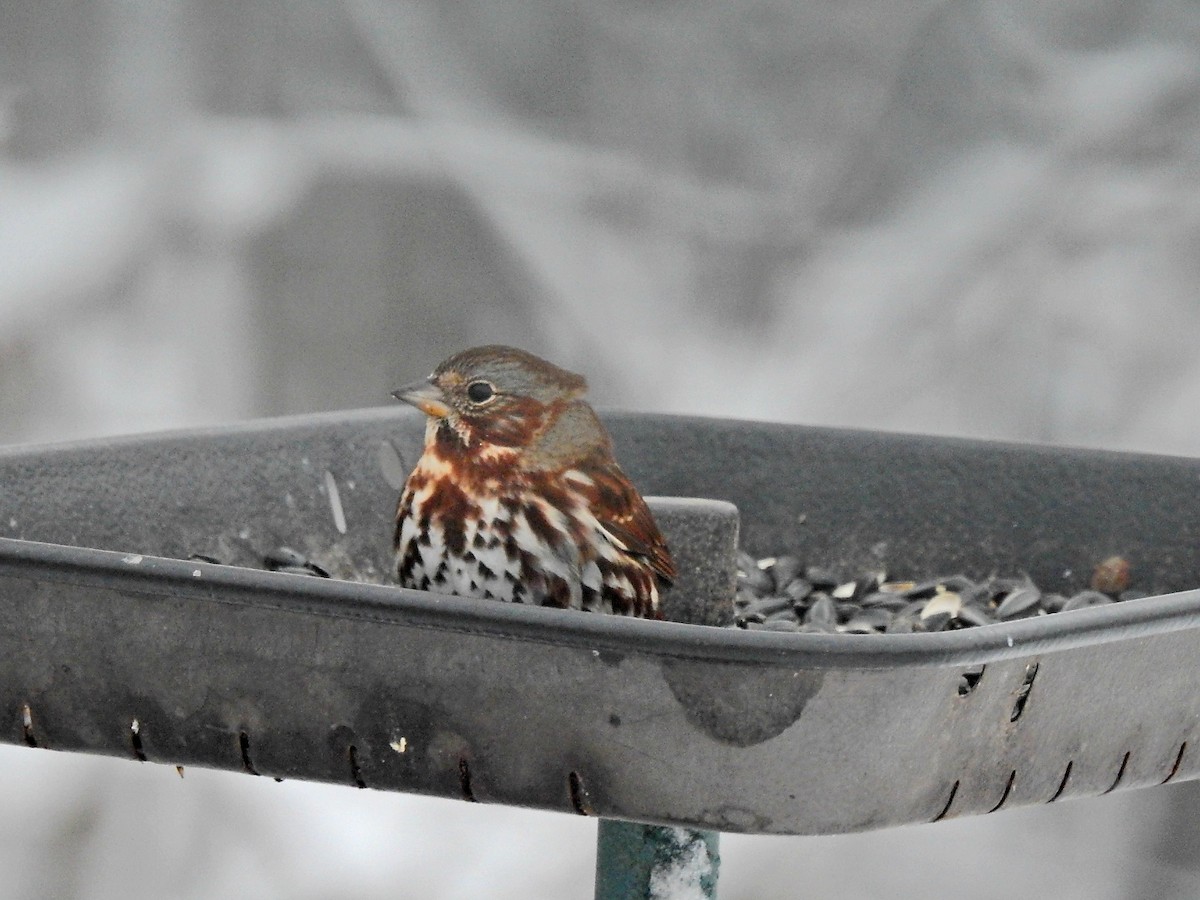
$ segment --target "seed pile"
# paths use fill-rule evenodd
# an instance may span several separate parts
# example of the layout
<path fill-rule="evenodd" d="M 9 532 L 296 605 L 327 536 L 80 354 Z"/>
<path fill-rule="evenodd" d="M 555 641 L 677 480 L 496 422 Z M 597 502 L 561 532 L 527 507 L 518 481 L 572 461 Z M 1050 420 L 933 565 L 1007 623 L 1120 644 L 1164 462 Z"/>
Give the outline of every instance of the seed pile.
<path fill-rule="evenodd" d="M 866 572 L 848 581 L 818 566 L 806 566 L 795 556 L 770 557 L 757 560 L 743 552 L 738 555 L 738 591 L 735 600 L 735 626 L 750 630 L 814 633 L 891 634 L 947 631 L 1031 617 L 1148 596 L 1145 592 L 1129 589 L 1129 566 L 1120 556 L 1099 563 L 1092 580 L 1092 588 L 1069 596 L 1041 590 L 1031 579 L 993 576 L 979 582 L 962 575 L 951 575 L 920 581 L 890 581 L 882 571 Z"/>

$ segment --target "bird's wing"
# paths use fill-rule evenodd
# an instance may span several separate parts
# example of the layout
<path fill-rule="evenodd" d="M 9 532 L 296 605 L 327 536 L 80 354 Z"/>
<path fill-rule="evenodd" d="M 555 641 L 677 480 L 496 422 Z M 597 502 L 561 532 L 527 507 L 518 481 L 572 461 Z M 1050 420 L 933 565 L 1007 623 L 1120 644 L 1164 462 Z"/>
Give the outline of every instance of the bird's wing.
<path fill-rule="evenodd" d="M 601 526 L 615 543 L 631 555 L 644 558 L 659 576 L 669 582 L 678 574 L 666 543 L 645 501 L 614 460 L 597 456 L 591 458 L 581 469 L 595 483 L 592 510 Z"/>

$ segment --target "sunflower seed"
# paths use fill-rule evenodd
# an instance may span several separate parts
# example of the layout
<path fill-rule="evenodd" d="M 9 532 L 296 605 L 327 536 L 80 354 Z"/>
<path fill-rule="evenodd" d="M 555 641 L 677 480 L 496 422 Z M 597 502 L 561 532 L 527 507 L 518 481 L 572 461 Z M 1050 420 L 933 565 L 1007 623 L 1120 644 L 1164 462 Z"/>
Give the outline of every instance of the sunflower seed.
<path fill-rule="evenodd" d="M 785 555 L 777 558 L 768 571 L 772 578 L 775 592 L 780 593 L 799 575 L 803 567 L 799 558 L 793 555 Z"/>
<path fill-rule="evenodd" d="M 1010 619 L 1030 609 L 1039 601 L 1041 594 L 1035 587 L 1030 586 L 1020 588 L 1008 594 L 996 609 L 997 618 Z"/>
<path fill-rule="evenodd" d="M 952 617 L 948 612 L 941 612 L 930 616 L 921 618 L 917 624 L 922 629 L 929 632 L 935 632 L 944 630 L 949 623 Z"/>
<path fill-rule="evenodd" d="M 964 604 L 969 605 L 979 605 L 985 603 L 990 603 L 992 598 L 992 592 L 989 584 L 985 583 L 973 583 L 970 586 L 957 591 L 963 599 Z"/>
<path fill-rule="evenodd" d="M 856 596 L 861 597 L 874 592 L 878 591 L 880 585 L 884 583 L 886 579 L 886 573 L 883 571 L 869 573 L 857 579 L 857 587 Z"/>
<path fill-rule="evenodd" d="M 848 602 L 835 604 L 838 620 L 843 623 L 856 616 L 862 611 L 863 607 L 859 604 Z"/>
<path fill-rule="evenodd" d="M 1068 600 L 1062 608 L 1063 612 L 1071 611 L 1092 606 L 1110 604 L 1113 602 L 1112 598 L 1102 593 L 1092 590 L 1085 590 L 1075 595 Z"/>
<path fill-rule="evenodd" d="M 938 592 L 939 582 L 935 580 L 930 580 L 913 584 L 909 589 L 904 592 L 904 596 L 910 599 L 928 599 Z"/>
<path fill-rule="evenodd" d="M 836 607 L 831 597 L 826 594 L 820 594 L 805 614 L 805 624 L 823 627 L 827 626 L 831 628 L 836 625 L 837 619 Z"/>
<path fill-rule="evenodd" d="M 747 569 L 739 568 L 737 579 L 739 587 L 744 587 L 752 591 L 759 596 L 770 593 L 774 586 L 773 578 L 765 571 L 754 565 Z"/>
<path fill-rule="evenodd" d="M 857 582 L 851 581 L 837 585 L 831 592 L 831 596 L 837 600 L 848 600 L 853 597 L 857 588 Z"/>
<path fill-rule="evenodd" d="M 1044 610 L 1051 613 L 1061 611 L 1067 600 L 1065 596 L 1055 593 L 1042 594 L 1041 605 Z"/>
<path fill-rule="evenodd" d="M 925 603 L 920 613 L 920 619 L 925 620 L 944 613 L 949 617 L 954 617 L 958 615 L 962 607 L 961 597 L 957 593 L 950 591 L 944 591 L 935 595 Z"/>
<path fill-rule="evenodd" d="M 874 628 L 881 628 L 887 625 L 893 618 L 892 614 L 887 610 L 880 608 L 864 608 L 852 618 L 850 622 L 847 622 L 847 629 L 854 622 L 860 622 Z"/>
<path fill-rule="evenodd" d="M 976 587 L 975 583 L 964 575 L 958 574 L 940 579 L 940 584 L 944 586 L 947 590 L 962 594 Z"/>
<path fill-rule="evenodd" d="M 789 582 L 784 589 L 784 593 L 794 601 L 801 601 L 808 597 L 813 591 L 813 585 L 808 581 L 801 577 L 796 577 Z"/>
<path fill-rule="evenodd" d="M 787 597 L 764 597 L 756 600 L 746 607 L 745 613 L 759 613 L 765 616 L 770 616 L 785 610 L 791 615 L 792 601 Z"/>
<path fill-rule="evenodd" d="M 790 606 L 785 609 L 766 616 L 766 622 L 785 620 L 796 622 L 798 621 L 794 611 Z"/>
<path fill-rule="evenodd" d="M 271 570 L 280 573 L 298 575 L 311 576 L 317 574 L 306 566 L 279 566 Z"/>
<path fill-rule="evenodd" d="M 881 626 L 874 625 L 860 617 L 852 619 L 842 626 L 840 626 L 838 630 L 845 633 L 862 634 L 871 634 L 878 633 Z"/>
<path fill-rule="evenodd" d="M 286 546 L 281 546 L 267 552 L 264 556 L 264 567 L 270 570 L 279 570 L 286 567 L 305 567 L 308 563 L 307 558 L 298 552 Z"/>
<path fill-rule="evenodd" d="M 1015 591 L 1021 588 L 1029 586 L 1029 581 L 1021 579 L 993 576 L 987 580 L 986 584 L 991 594 L 992 598 L 999 598 Z"/>
<path fill-rule="evenodd" d="M 880 592 L 875 592 L 864 597 L 861 602 L 863 607 L 868 608 L 881 608 L 893 611 L 896 611 L 904 607 L 908 602 L 896 594 L 891 594 Z"/>
<path fill-rule="evenodd" d="M 814 566 L 810 566 L 805 569 L 804 577 L 816 588 L 828 590 L 837 586 L 839 582 L 835 575 L 829 570 Z"/>
<path fill-rule="evenodd" d="M 964 605 L 960 610 L 958 614 L 958 619 L 966 624 L 976 626 L 981 626 L 994 623 L 997 620 L 991 616 L 983 609 L 978 606 L 972 605 Z"/>

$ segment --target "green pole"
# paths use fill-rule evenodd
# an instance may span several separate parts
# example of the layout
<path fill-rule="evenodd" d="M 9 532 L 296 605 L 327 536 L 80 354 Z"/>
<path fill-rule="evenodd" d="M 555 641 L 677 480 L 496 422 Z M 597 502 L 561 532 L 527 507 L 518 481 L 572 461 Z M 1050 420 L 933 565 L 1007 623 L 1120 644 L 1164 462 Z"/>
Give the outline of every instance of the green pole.
<path fill-rule="evenodd" d="M 602 819 L 598 823 L 597 859 L 595 893 L 596 900 L 715 900 L 719 865 L 719 833 Z"/>

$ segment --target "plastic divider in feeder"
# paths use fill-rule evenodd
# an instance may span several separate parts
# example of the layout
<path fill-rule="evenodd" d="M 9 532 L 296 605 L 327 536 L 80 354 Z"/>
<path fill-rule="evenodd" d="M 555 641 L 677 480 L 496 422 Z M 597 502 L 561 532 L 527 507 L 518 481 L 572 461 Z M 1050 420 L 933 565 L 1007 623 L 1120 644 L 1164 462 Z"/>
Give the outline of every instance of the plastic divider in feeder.
<path fill-rule="evenodd" d="M 674 555 L 678 575 L 672 587 L 665 590 L 660 601 L 664 618 L 670 621 L 719 626 L 731 625 L 733 619 L 733 599 L 736 588 L 736 559 L 739 528 L 739 514 L 735 505 L 723 501 L 689 498 L 646 497 L 647 502 Z"/>

